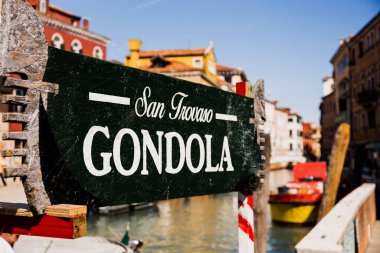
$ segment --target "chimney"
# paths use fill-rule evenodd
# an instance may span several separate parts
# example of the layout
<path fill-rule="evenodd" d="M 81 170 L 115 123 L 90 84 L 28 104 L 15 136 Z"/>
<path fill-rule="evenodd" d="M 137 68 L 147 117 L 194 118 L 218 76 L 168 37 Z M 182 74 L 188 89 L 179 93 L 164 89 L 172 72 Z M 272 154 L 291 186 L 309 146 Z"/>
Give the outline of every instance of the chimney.
<path fill-rule="evenodd" d="M 129 62 L 127 59 L 127 66 L 134 67 L 139 67 L 139 56 L 141 48 L 142 42 L 143 41 L 139 40 L 135 39 L 136 40 L 128 40 L 128 45 L 130 52 L 130 57 Z"/>
<path fill-rule="evenodd" d="M 83 21 L 83 28 L 85 31 L 89 31 L 89 19 L 88 18 L 84 18 Z"/>

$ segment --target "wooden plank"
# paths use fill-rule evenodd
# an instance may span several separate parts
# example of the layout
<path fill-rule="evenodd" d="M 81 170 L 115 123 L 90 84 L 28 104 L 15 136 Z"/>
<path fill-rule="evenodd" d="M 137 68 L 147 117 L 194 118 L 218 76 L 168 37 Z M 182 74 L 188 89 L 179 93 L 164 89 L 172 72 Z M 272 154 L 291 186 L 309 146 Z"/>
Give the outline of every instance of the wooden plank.
<path fill-rule="evenodd" d="M 27 80 L 18 79 L 10 77 L 7 77 L 4 83 L 5 88 L 6 87 L 14 88 L 31 89 L 36 89 L 43 88 L 43 92 L 54 93 L 58 93 L 59 86 L 56 84 L 49 83 L 41 81 L 36 81 L 31 84 L 31 82 Z"/>
<path fill-rule="evenodd" d="M 71 239 L 82 237 L 86 235 L 86 216 L 79 217 L 75 218 L 66 218 L 54 217 L 46 215 L 39 216 L 33 217 L 21 217 L 5 215 L 0 215 L 0 233 L 8 233 L 22 235 L 37 236 L 58 238 Z"/>
<path fill-rule="evenodd" d="M 26 105 L 30 103 L 29 97 L 27 96 L 9 95 L 3 95 L 2 98 L 2 103 L 7 104 L 24 105 Z"/>
<path fill-rule="evenodd" d="M 87 212 L 87 206 L 77 205 L 59 204 L 61 205 L 48 206 L 46 209 L 46 215 L 58 217 L 69 218 L 73 218 L 77 217 L 86 216 Z"/>
<path fill-rule="evenodd" d="M 8 178 L 17 177 L 23 177 L 27 176 L 28 170 L 28 166 L 25 164 L 19 167 L 14 167 L 4 168 L 4 177 Z"/>
<path fill-rule="evenodd" d="M 3 114 L 2 115 L 2 121 L 5 122 L 23 123 L 29 122 L 28 121 L 28 115 L 21 113 L 5 113 Z"/>
<path fill-rule="evenodd" d="M 12 132 L 4 133 L 2 137 L 3 140 L 27 140 L 28 133 L 25 131 L 21 132 Z"/>
<path fill-rule="evenodd" d="M 67 218 L 74 218 L 86 216 L 87 212 L 87 207 L 82 205 L 59 204 L 61 205 L 46 206 L 46 215 L 54 217 Z M 27 204 L 17 203 L 0 203 L 0 214 L 4 215 L 15 216 L 22 216 L 33 217 L 33 213 L 31 212 L 29 207 Z"/>
<path fill-rule="evenodd" d="M 344 123 L 339 126 L 335 135 L 334 145 L 333 145 L 328 172 L 326 183 L 325 185 L 321 203 L 318 215 L 318 222 L 333 208 L 335 204 L 338 187 L 340 182 L 341 174 L 342 173 L 345 159 L 350 140 L 350 125 Z"/>
<path fill-rule="evenodd" d="M 72 239 L 82 237 L 86 235 L 87 226 L 86 219 L 87 210 L 86 206 L 71 205 L 61 204 L 62 205 L 48 206 L 46 209 L 46 215 L 34 215 L 27 204 L 22 204 L 0 203 L 0 233 L 9 233 L 23 235 L 38 236 L 59 238 Z"/>
<path fill-rule="evenodd" d="M 22 156 L 27 156 L 28 152 L 28 150 L 26 149 L 13 149 L 11 150 L 3 150 L 1 154 L 2 154 L 3 157 L 7 157 Z"/>

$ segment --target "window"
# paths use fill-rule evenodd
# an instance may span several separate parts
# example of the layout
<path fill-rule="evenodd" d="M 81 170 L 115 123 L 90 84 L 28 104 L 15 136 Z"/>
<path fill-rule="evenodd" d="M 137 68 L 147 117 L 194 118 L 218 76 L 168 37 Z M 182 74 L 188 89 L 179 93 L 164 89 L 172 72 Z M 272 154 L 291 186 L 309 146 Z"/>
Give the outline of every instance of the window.
<path fill-rule="evenodd" d="M 46 13 L 47 9 L 47 5 L 46 0 L 40 0 L 39 8 L 40 12 L 45 13 Z"/>
<path fill-rule="evenodd" d="M 359 43 L 359 58 L 363 57 L 363 43 L 361 40 Z"/>
<path fill-rule="evenodd" d="M 81 54 L 83 53 L 82 49 L 82 45 L 80 41 L 76 39 L 74 39 L 71 44 L 71 52 Z"/>
<path fill-rule="evenodd" d="M 292 137 L 293 137 L 293 131 L 291 129 L 289 132 L 289 136 Z"/>
<path fill-rule="evenodd" d="M 360 77 L 361 75 L 360 79 L 361 77 L 361 91 L 364 91 L 365 89 L 365 74 L 363 73 L 361 73 Z"/>
<path fill-rule="evenodd" d="M 289 150 L 292 151 L 293 149 L 293 145 L 294 144 L 290 143 Z"/>
<path fill-rule="evenodd" d="M 362 120 L 361 124 L 362 122 L 361 127 L 363 129 L 365 129 L 366 125 L 366 121 L 365 114 L 364 112 L 362 115 Z"/>
<path fill-rule="evenodd" d="M 293 122 L 293 118 L 291 117 L 289 117 L 288 120 L 288 122 Z"/>
<path fill-rule="evenodd" d="M 366 47 L 367 51 L 371 49 L 372 47 L 372 34 L 368 34 L 367 37 L 367 49 Z"/>
<path fill-rule="evenodd" d="M 337 74 L 339 74 L 347 67 L 349 63 L 349 59 L 347 55 L 339 62 L 337 72 Z"/>
<path fill-rule="evenodd" d="M 64 50 L 64 42 L 63 38 L 59 33 L 55 33 L 54 35 L 53 33 L 52 40 L 52 46 L 56 48 Z"/>
<path fill-rule="evenodd" d="M 355 65 L 355 49 L 353 48 L 351 49 L 350 58 L 350 65 L 353 66 Z"/>
<path fill-rule="evenodd" d="M 93 57 L 99 59 L 103 59 L 103 51 L 99 46 L 95 46 L 97 47 L 94 47 L 93 52 Z"/>
<path fill-rule="evenodd" d="M 193 67 L 198 68 L 203 68 L 203 59 L 200 57 L 195 57 L 197 58 L 193 58 L 192 63 Z"/>
<path fill-rule="evenodd" d="M 368 124 L 369 128 L 373 129 L 374 128 L 376 127 L 376 121 L 375 112 L 376 111 L 372 110 L 368 112 Z"/>

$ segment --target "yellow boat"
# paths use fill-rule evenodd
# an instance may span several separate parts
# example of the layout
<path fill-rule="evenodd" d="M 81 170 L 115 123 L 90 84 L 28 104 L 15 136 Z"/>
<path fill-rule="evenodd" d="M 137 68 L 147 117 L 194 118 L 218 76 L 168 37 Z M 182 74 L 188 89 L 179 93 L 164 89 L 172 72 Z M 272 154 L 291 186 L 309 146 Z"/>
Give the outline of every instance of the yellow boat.
<path fill-rule="evenodd" d="M 317 216 L 319 203 L 321 198 L 321 193 L 317 193 L 307 194 L 292 194 L 288 193 L 272 194 L 269 202 L 270 204 L 272 220 L 278 222 L 300 224 L 315 223 Z"/>
<path fill-rule="evenodd" d="M 318 206 L 313 204 L 298 204 L 300 205 L 293 204 L 275 203 L 271 203 L 270 207 L 271 211 L 272 220 L 279 222 L 287 223 L 302 224 L 314 223 L 316 221 L 318 210 Z"/>

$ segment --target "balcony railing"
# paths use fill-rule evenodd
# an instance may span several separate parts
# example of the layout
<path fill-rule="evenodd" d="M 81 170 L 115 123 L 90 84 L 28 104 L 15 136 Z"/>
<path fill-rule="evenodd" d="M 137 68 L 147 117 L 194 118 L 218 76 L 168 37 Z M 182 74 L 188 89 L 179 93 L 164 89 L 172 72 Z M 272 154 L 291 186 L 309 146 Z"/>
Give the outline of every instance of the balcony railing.
<path fill-rule="evenodd" d="M 372 104 L 378 100 L 380 96 L 380 92 L 376 90 L 363 90 L 363 91 L 357 94 L 357 99 L 358 103 L 365 107 L 371 106 Z"/>

